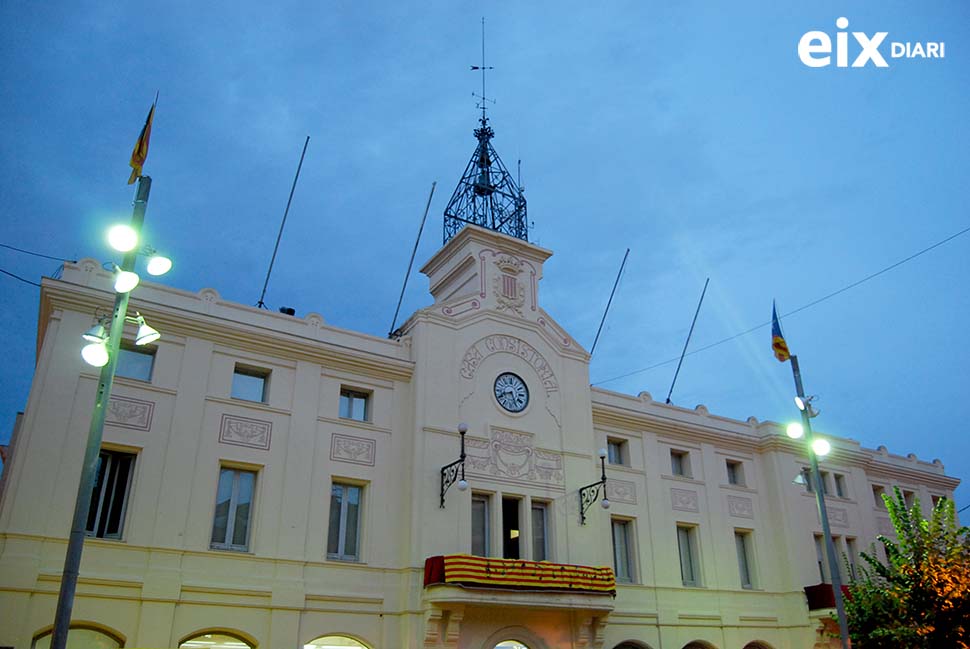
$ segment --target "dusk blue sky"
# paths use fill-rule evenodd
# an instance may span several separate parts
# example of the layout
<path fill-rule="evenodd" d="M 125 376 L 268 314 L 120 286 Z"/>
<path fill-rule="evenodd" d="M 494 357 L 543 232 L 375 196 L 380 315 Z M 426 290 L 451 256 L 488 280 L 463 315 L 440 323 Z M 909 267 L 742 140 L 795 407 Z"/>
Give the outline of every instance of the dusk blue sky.
<path fill-rule="evenodd" d="M 544 308 L 589 349 L 626 246 L 631 254 L 591 366 L 591 382 L 620 392 L 666 397 L 679 356 L 705 277 L 711 281 L 690 348 L 697 349 L 763 324 L 759 330 L 686 357 L 673 397 L 676 404 L 735 418 L 784 421 L 795 417 L 791 371 L 771 356 L 769 322 L 772 297 L 785 315 L 970 227 L 967 203 L 970 162 L 970 3 L 952 2 L 537 3 L 391 2 L 78 3 L 7 0 L 0 4 L 0 177 L 1 243 L 68 258 L 113 258 L 102 236 L 108 224 L 130 218 L 127 160 L 156 90 L 160 96 L 145 173 L 153 177 L 145 238 L 174 258 L 176 266 L 162 283 L 192 291 L 212 286 L 227 300 L 256 304 L 304 140 L 312 137 L 266 299 L 267 305 L 320 313 L 332 325 L 384 336 L 388 330 L 431 182 L 438 184 L 416 260 L 417 268 L 440 247 L 442 212 L 474 148 L 480 78 L 468 66 L 481 62 L 480 21 L 484 11 L 494 145 L 510 170 L 521 160 L 534 242 L 553 251 L 539 291 Z M 970 439 L 967 423 L 970 240 L 969 232 L 844 293 L 782 319 L 789 345 L 800 359 L 807 392 L 819 395 L 818 430 L 927 460 L 941 458 L 951 476 L 970 479 Z M 39 289 L 0 275 L 0 323 L 7 349 L 0 377 L 0 444 L 9 438 L 16 412 L 26 405 L 35 355 Z M 808 68 L 797 57 L 798 39 L 810 29 L 835 34 L 837 17 L 849 18 L 849 31 L 889 32 L 883 51 L 890 68 Z M 0 268 L 37 282 L 58 264 L 0 248 Z M 889 59 L 889 41 L 946 42 L 943 60 Z M 409 283 L 401 318 L 430 302 L 425 277 L 415 274 Z M 957 506 L 970 505 L 970 488 L 957 490 Z M 859 51 L 850 35 L 850 62 Z"/>

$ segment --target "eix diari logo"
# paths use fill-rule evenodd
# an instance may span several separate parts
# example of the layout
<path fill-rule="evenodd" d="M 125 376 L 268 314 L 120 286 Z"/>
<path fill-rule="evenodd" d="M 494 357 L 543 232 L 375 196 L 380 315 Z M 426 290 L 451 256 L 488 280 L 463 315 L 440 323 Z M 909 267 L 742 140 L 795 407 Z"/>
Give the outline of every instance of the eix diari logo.
<path fill-rule="evenodd" d="M 825 31 L 808 31 L 800 38 L 797 49 L 799 58 L 805 66 L 816 68 L 825 67 L 831 65 L 832 40 Z M 876 32 L 871 36 L 863 32 L 853 31 L 852 35 L 856 44 L 858 52 L 850 67 L 863 68 L 871 61 L 876 67 L 885 68 L 889 66 L 880 48 L 888 35 L 886 31 Z M 890 59 L 945 59 L 945 42 L 940 42 L 889 42 L 889 55 Z M 849 34 L 845 31 L 837 31 L 835 39 L 835 55 L 836 67 L 844 68 L 849 67 Z M 836 27 L 840 30 L 845 30 L 849 25 L 848 19 L 840 16 L 836 21 Z"/>

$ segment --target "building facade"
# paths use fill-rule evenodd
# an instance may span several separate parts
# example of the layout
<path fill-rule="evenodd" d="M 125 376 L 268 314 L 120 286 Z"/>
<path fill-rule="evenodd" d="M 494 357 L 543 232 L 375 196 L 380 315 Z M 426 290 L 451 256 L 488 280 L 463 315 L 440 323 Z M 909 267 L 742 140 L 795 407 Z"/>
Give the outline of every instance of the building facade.
<path fill-rule="evenodd" d="M 540 305 L 543 264 L 552 252 L 505 234 L 467 225 L 423 266 L 435 303 L 413 314 L 391 340 L 332 327 L 318 314 L 296 317 L 226 302 L 212 288 L 193 293 L 143 282 L 132 294 L 132 303 L 164 336 L 148 349 L 124 346 L 112 395 L 74 611 L 71 646 L 220 649 L 325 647 L 507 649 L 798 649 L 828 644 L 818 631 L 832 615 L 831 609 L 810 610 L 803 587 L 828 581 L 814 494 L 791 480 L 808 466 L 804 451 L 773 422 L 739 421 L 655 401 L 646 392 L 634 397 L 589 386 L 589 355 Z M 113 300 L 110 278 L 94 260 L 82 260 L 42 285 L 37 362 L 30 397 L 9 450 L 0 502 L 0 646 L 33 649 L 48 645 L 97 376 L 79 357 L 80 336 Z M 957 487 L 939 463 L 862 448 L 853 440 L 833 440 L 834 452 L 822 463 L 829 517 L 837 546 L 853 571 L 859 552 L 892 527 L 878 495 L 898 486 L 927 506 Z M 615 574 L 615 593 L 560 583 L 500 583 L 516 570 L 574 575 L 604 565 Z M 476 561 L 457 554 L 484 557 L 482 581 L 429 577 L 428 565 Z M 606 449 L 606 510 L 597 497 L 581 508 L 580 490 L 601 478 L 600 448 Z M 465 460 L 444 492 L 442 468 L 458 460 L 463 447 Z"/>

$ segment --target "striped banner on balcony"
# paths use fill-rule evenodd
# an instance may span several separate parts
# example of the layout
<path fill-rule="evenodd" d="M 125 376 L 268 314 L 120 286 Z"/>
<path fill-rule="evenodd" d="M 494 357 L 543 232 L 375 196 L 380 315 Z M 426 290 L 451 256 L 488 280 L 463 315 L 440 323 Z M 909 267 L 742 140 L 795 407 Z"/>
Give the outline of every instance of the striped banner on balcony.
<path fill-rule="evenodd" d="M 452 584 L 488 588 L 504 588 L 538 590 L 551 590 L 606 594 L 615 594 L 615 577 L 612 569 L 608 567 L 581 566 L 513 559 L 488 558 L 466 555 L 446 555 L 427 558 L 425 565 L 425 586 L 436 584 Z"/>

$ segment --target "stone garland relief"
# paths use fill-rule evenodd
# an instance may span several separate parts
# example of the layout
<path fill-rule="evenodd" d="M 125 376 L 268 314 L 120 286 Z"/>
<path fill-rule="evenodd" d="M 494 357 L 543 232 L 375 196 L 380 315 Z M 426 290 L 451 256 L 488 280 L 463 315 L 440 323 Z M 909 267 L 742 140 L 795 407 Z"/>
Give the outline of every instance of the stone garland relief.
<path fill-rule="evenodd" d="M 272 422 L 251 419 L 227 414 L 223 414 L 220 428 L 219 441 L 223 443 L 265 450 L 270 448 Z"/>
<path fill-rule="evenodd" d="M 675 510 L 691 512 L 699 512 L 699 505 L 697 492 L 688 490 L 671 488 L 671 498 L 672 508 Z"/>
<path fill-rule="evenodd" d="M 845 528 L 849 527 L 848 513 L 846 509 L 842 508 L 827 508 L 827 512 L 830 525 L 836 527 L 841 527 Z"/>
<path fill-rule="evenodd" d="M 753 501 L 749 498 L 736 496 L 727 496 L 728 511 L 731 516 L 754 519 Z"/>
<path fill-rule="evenodd" d="M 466 438 L 466 469 L 471 474 L 486 477 L 498 477 L 513 480 L 522 484 L 539 483 L 561 488 L 564 481 L 562 456 L 558 453 L 535 448 L 533 434 L 492 428 L 490 440 L 478 438 Z"/>
<path fill-rule="evenodd" d="M 155 403 L 124 397 L 113 396 L 109 400 L 108 407 L 105 417 L 106 423 L 121 427 L 145 431 L 150 430 Z"/>
<path fill-rule="evenodd" d="M 613 479 L 611 478 L 607 480 L 606 490 L 608 500 L 620 503 L 637 504 L 636 489 L 635 482 Z"/>
<path fill-rule="evenodd" d="M 376 440 L 335 433 L 332 435 L 330 455 L 331 460 L 369 466 L 376 466 Z"/>

